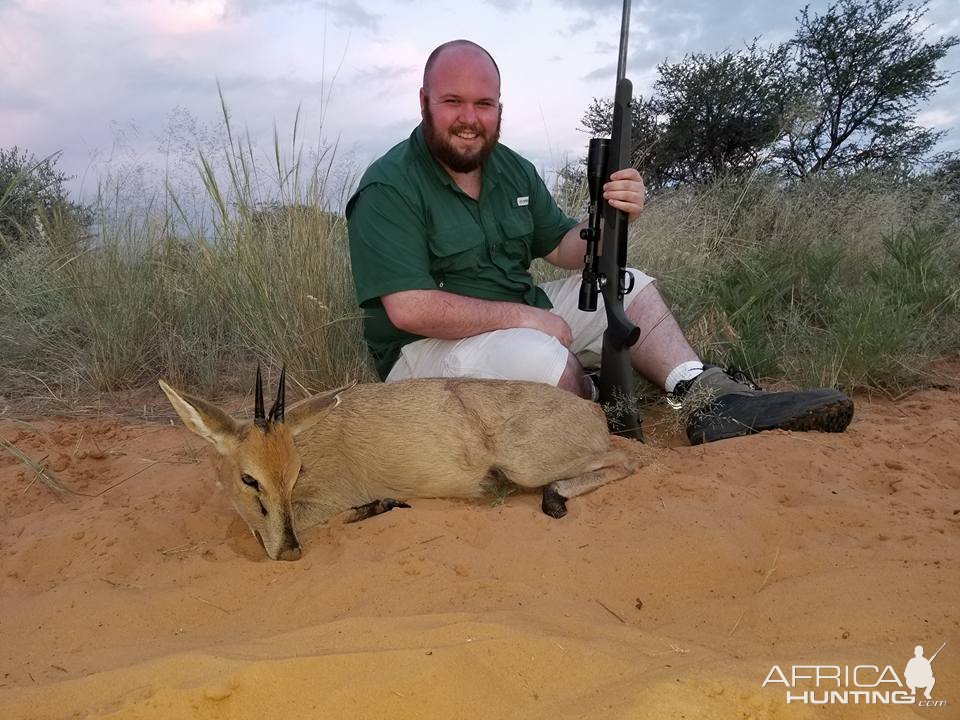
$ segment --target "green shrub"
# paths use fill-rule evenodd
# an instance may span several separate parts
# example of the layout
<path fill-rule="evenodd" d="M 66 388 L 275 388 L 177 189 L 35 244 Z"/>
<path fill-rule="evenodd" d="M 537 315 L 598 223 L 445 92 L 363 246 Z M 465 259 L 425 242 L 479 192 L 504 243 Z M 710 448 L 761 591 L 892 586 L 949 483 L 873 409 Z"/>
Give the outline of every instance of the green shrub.
<path fill-rule="evenodd" d="M 374 377 L 362 338 L 362 324 L 350 276 L 345 221 L 329 201 L 332 153 L 307 163 L 298 151 L 286 162 L 277 140 L 270 168 L 257 167 L 253 150 L 234 141 L 227 124 L 229 142 L 221 158 L 202 157 L 199 163 L 214 217 L 199 220 L 179 212 L 174 192 L 141 210 L 126 211 L 114 201 L 121 193 L 100 194 L 89 233 L 67 213 L 40 212 L 43 231 L 31 242 L 15 247 L 0 265 L 0 378 L 6 395 L 43 394 L 66 399 L 80 391 L 124 389 L 152 385 L 161 375 L 178 385 L 210 395 L 249 389 L 254 365 L 287 366 L 294 385 L 312 391 Z M 921 383 L 923 360 L 960 349 L 960 219 L 943 186 L 931 177 L 907 182 L 863 173 L 841 179 L 822 175 L 790 186 L 764 176 L 660 193 L 631 230 L 628 262 L 654 275 L 695 348 L 709 361 L 735 365 L 760 378 L 786 379 L 797 384 L 857 387 L 898 387 Z M 585 199 L 569 182 L 562 191 L 564 201 L 575 214 Z M 567 274 L 539 265 L 540 280 Z"/>
<path fill-rule="evenodd" d="M 955 212 L 937 183 L 929 179 L 900 184 L 884 176 L 864 174 L 843 179 L 824 177 L 785 187 L 770 178 L 721 182 L 707 188 L 674 191 L 656 199 L 635 232 L 630 259 L 659 277 L 659 285 L 690 333 L 692 343 L 710 360 L 738 366 L 759 377 L 785 377 L 797 383 L 876 387 L 918 383 L 917 360 L 958 349 L 957 319 L 960 288 L 960 226 Z"/>

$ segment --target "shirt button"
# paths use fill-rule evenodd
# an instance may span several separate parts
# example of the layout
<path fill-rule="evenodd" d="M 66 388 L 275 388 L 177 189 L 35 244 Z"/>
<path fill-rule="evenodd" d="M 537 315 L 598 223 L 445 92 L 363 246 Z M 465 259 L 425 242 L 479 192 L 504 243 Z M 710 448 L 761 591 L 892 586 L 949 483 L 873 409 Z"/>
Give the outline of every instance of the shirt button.
<path fill-rule="evenodd" d="M 439 289 L 444 287 L 444 283 L 445 282 L 441 281 L 438 284 Z"/>

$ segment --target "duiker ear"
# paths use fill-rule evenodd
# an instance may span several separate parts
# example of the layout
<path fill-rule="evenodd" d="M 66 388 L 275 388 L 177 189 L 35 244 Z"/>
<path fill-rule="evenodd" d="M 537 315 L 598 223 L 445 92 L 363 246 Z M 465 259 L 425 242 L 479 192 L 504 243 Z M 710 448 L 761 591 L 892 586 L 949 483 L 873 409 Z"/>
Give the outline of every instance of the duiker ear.
<path fill-rule="evenodd" d="M 310 397 L 300 401 L 285 411 L 284 427 L 285 425 L 294 437 L 328 415 L 340 402 L 340 394 L 354 386 L 356 382 L 346 386 Z"/>
<path fill-rule="evenodd" d="M 220 454 L 227 454 L 235 449 L 239 442 L 239 423 L 227 413 L 205 400 L 183 393 L 179 393 L 161 379 L 159 385 L 188 429 L 213 444 Z"/>

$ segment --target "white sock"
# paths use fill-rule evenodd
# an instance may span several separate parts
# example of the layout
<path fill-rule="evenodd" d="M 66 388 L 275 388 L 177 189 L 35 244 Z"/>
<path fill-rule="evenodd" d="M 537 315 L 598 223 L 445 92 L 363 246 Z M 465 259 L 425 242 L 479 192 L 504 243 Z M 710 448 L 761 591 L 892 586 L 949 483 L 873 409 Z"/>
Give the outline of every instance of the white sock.
<path fill-rule="evenodd" d="M 703 372 L 703 365 L 701 361 L 687 361 L 674 368 L 668 375 L 664 384 L 664 388 L 667 393 L 672 393 L 679 382 L 690 380 L 694 379 Z"/>

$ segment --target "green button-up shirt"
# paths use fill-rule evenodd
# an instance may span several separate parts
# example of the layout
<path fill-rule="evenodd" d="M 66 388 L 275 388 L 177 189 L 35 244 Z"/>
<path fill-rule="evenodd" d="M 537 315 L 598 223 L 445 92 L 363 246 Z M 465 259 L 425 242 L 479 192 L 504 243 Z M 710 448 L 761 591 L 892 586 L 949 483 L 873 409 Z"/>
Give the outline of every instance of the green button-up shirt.
<path fill-rule="evenodd" d="M 533 258 L 548 255 L 577 221 L 566 216 L 558 207 L 531 163 L 499 142 L 483 167 L 482 188 L 478 201 L 467 195 L 429 153 L 419 125 L 406 141 L 399 143 L 367 169 L 346 208 L 352 269 L 359 303 L 364 312 L 365 338 L 382 379 L 386 377 L 404 345 L 421 337 L 397 329 L 389 320 L 379 298 L 403 290 L 435 289 L 483 299 L 523 303 L 544 308 L 552 307 L 546 295 L 535 284 L 528 270 Z"/>

